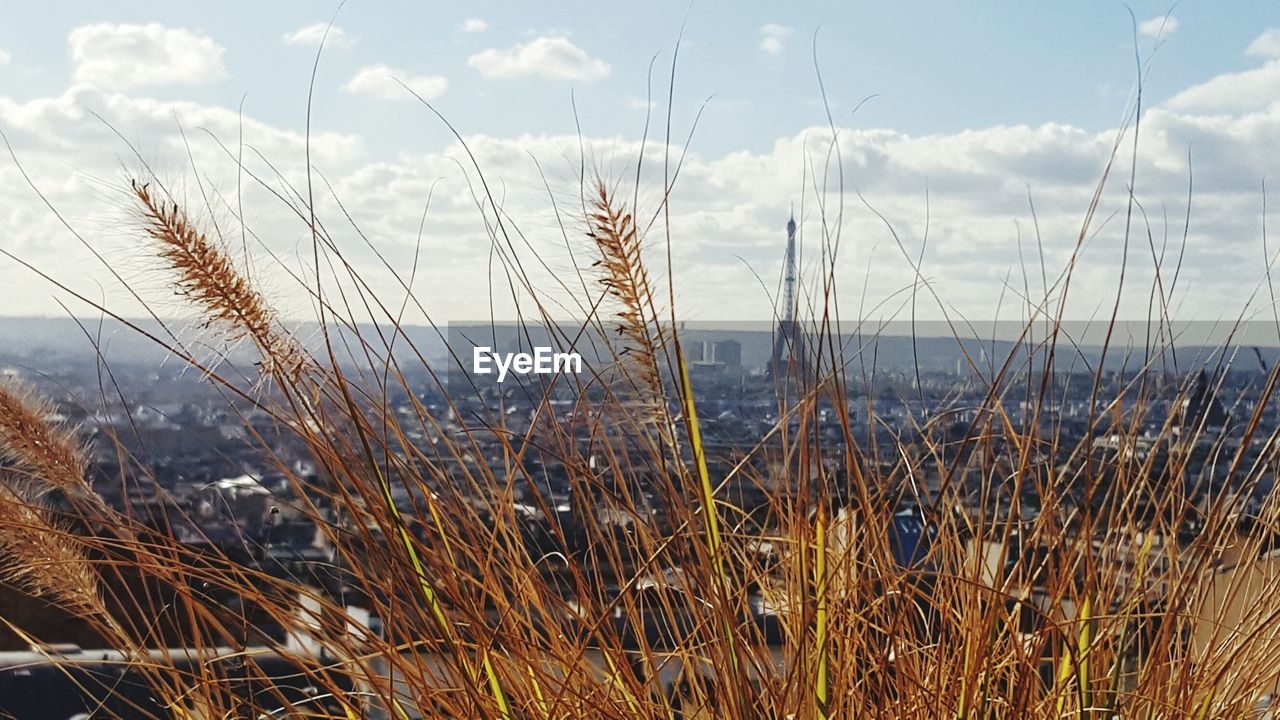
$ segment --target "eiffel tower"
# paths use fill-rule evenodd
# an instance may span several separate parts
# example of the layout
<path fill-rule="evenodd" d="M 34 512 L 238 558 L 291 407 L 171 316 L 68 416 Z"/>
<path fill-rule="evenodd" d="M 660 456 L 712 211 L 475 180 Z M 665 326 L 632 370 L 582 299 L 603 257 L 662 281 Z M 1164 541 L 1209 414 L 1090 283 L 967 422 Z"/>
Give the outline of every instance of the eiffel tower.
<path fill-rule="evenodd" d="M 797 320 L 797 306 L 796 289 L 797 279 L 796 256 L 796 224 L 793 213 L 787 224 L 787 242 L 784 266 L 784 289 L 782 310 L 774 340 L 773 347 L 767 370 L 768 378 L 779 379 L 798 374 L 803 370 L 806 357 L 803 332 Z"/>

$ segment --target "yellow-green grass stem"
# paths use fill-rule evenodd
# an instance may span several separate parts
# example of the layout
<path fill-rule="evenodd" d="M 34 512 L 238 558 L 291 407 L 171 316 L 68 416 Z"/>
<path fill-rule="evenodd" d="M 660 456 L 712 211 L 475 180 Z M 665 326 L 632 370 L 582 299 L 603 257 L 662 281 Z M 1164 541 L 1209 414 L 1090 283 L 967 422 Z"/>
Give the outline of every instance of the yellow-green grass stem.
<path fill-rule="evenodd" d="M 710 480 L 705 451 L 701 436 L 695 400 L 687 366 L 677 338 L 675 345 L 675 354 L 680 374 L 682 403 L 691 447 L 702 495 L 707 548 L 712 560 L 722 599 L 728 600 L 729 585 L 724 564 L 714 488 Z M 727 616 L 724 621 L 726 639 L 732 671 L 736 677 L 739 670 L 734 628 Z"/>

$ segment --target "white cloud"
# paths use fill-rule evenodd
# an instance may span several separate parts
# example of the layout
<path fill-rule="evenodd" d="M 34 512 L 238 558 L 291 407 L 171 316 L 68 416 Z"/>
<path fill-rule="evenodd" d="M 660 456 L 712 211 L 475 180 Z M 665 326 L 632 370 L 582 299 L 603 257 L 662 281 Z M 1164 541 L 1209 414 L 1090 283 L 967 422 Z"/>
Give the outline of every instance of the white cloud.
<path fill-rule="evenodd" d="M 198 127 L 234 146 L 238 139 L 269 156 L 287 183 L 303 183 L 308 139 L 303 132 L 262 122 L 231 107 L 129 96 L 80 84 L 56 96 L 17 101 L 0 93 L 0 122 L 21 163 L 52 203 L 79 227 L 90 243 L 128 280 L 144 290 L 164 315 L 181 311 L 155 276 L 155 267 L 136 234 L 124 228 L 137 226 L 124 212 L 122 189 L 139 163 L 119 159 L 133 155 L 111 129 L 136 139 L 138 151 L 183 201 L 199 196 L 183 178 L 190 178 L 192 165 L 233 198 L 235 166 L 224 150 Z M 83 287 L 102 287 L 109 301 L 128 312 L 138 312 L 109 271 L 68 235 L 51 212 L 32 200 L 32 193 L 19 176 L 15 164 L 0 161 L 0 246 Z M 53 289 L 12 265 L 0 263 L 8 286 L 5 296 L 15 300 L 5 313 L 51 313 Z M 359 136 L 322 131 L 314 132 L 308 145 L 318 168 L 346 168 L 364 158 L 364 145 Z M 284 233 L 272 239 L 272 251 L 288 254 L 295 239 L 293 229 L 273 220 L 263 231 Z M 230 217 L 234 212 L 224 199 L 211 197 L 215 217 Z M 267 193 L 246 183 L 245 203 L 257 205 Z M 274 294 L 293 312 L 300 306 L 291 293 Z M 271 175 L 270 169 L 258 164 L 251 169 Z M 267 288 L 284 289 L 268 277 Z M 105 123 L 89 115 L 88 108 L 99 114 Z M 184 140 L 178 128 L 188 130 Z"/>
<path fill-rule="evenodd" d="M 468 64 L 480 72 L 484 77 L 502 79 L 537 76 L 555 80 L 566 80 L 586 82 L 602 79 L 610 75 L 611 67 L 606 61 L 593 58 L 563 36 L 538 37 L 527 43 L 519 44 L 507 49 L 487 49 L 469 58 Z"/>
<path fill-rule="evenodd" d="M 776 24 L 766 24 L 760 28 L 760 33 L 762 37 L 760 44 L 760 48 L 767 53 L 771 55 L 778 55 L 784 50 L 784 39 L 793 32 L 792 28 Z"/>
<path fill-rule="evenodd" d="M 70 32 L 68 40 L 74 65 L 74 80 L 104 89 L 117 90 L 172 84 L 201 84 L 225 79 L 226 71 L 222 60 L 224 49 L 208 37 L 182 28 L 169 28 L 154 23 L 146 25 L 102 23 L 77 27 Z"/>
<path fill-rule="evenodd" d="M 0 47 L 0 68 L 10 63 L 11 59 L 11 55 L 6 51 Z"/>
<path fill-rule="evenodd" d="M 404 86 L 406 86 L 425 99 L 434 99 L 443 94 L 449 85 L 446 77 L 438 75 L 419 75 L 381 64 L 361 68 L 343 88 L 349 93 L 366 95 L 381 99 L 414 99 Z"/>
<path fill-rule="evenodd" d="M 1050 281 L 1074 253 L 1082 219 L 1115 137 L 1115 129 L 1097 131 L 1047 122 L 917 136 L 891 129 L 841 128 L 839 157 L 846 177 L 893 224 L 908 251 L 920 248 L 927 208 L 930 237 L 922 271 L 943 299 L 973 319 L 991 318 L 997 291 L 1009 271 L 1020 285 L 1019 223 L 1024 243 L 1034 242 L 1026 187 L 1033 193 Z M 1151 108 L 1144 116 L 1137 170 L 1139 198 L 1149 210 L 1153 236 L 1180 239 L 1188 171 L 1187 149 L 1194 149 L 1195 199 L 1179 290 L 1181 319 L 1238 312 L 1258 281 L 1260 179 L 1280 175 L 1280 157 L 1257 149 L 1280 146 L 1280 90 L 1238 109 L 1206 91 L 1234 83 L 1240 92 L 1265 92 L 1274 61 L 1248 72 L 1228 74 L 1186 91 L 1184 101 Z M 705 155 L 695 145 L 685 160 L 672 203 L 672 251 L 680 314 L 710 320 L 769 319 L 770 305 L 755 276 L 777 277 L 789 206 L 814 208 L 813 177 L 832 177 L 826 200 L 835 204 L 838 174 L 804 161 L 829 158 L 830 134 L 819 122 L 757 149 Z M 0 94 L 0 120 L 25 167 L 62 213 L 82 226 L 109 260 L 146 269 L 136 239 L 110 222 L 120 203 L 100 186 L 119 175 L 120 141 L 85 111 L 91 107 L 126 136 L 139 138 L 149 161 L 168 177 L 190 177 L 186 148 L 176 126 L 201 127 L 232 143 L 240 132 L 235 108 L 140 98 L 79 85 L 55 97 L 16 100 Z M 467 184 L 475 175 L 452 161 L 464 156 L 459 144 L 401 155 L 369 157 L 359 136 L 318 132 L 311 148 L 345 207 L 392 264 L 411 264 L 422 226 L 422 252 L 433 259 L 419 274 L 418 294 L 439 320 L 474 317 L 476 307 L 487 307 L 488 230 Z M 605 177 L 633 177 L 623 166 L 642 152 L 634 136 L 579 138 L 568 130 L 564 135 L 466 136 L 466 141 L 491 182 L 502 185 L 502 211 L 556 272 L 572 273 L 572 261 L 588 264 L 589 247 L 567 255 L 543 179 L 559 194 L 576 192 L 580 141 Z M 115 282 L 32 198 L 12 163 L 0 162 L 0 245 L 82 288 Z M 900 294 L 918 280 L 883 223 L 857 200 L 846 198 L 838 270 L 847 281 L 839 301 L 854 314 Z M 1106 220 L 1128 200 L 1123 180 L 1107 187 L 1072 284 L 1069 317 L 1081 317 L 1114 297 L 1124 223 Z M 245 205 L 253 233 L 297 271 L 297 244 L 309 248 L 309 232 L 278 199 L 246 180 Z M 291 183 L 305 173 L 301 132 L 244 117 L 244 141 L 261 151 Z M 235 197 L 236 161 L 202 133 L 187 133 L 195 163 L 216 190 L 213 202 Z M 9 288 L 7 313 L 55 312 L 49 288 L 0 260 Z M 651 212 L 661 197 L 661 143 L 649 141 L 639 212 Z M 381 66 L 358 85 L 362 92 L 408 94 L 387 76 L 413 77 Z M 306 313 L 307 290 L 289 285 L 287 273 L 262 273 L 278 283 L 285 310 Z M 348 259 L 377 288 L 378 260 L 353 241 Z M 1127 290 L 1121 317 L 1145 317 L 1147 292 Z M 1127 288 L 1145 285 L 1152 269 L 1131 257 Z M 338 212 L 330 198 L 317 198 L 322 218 Z M 438 179 L 427 222 L 422 225 L 422 205 Z M 219 206 L 210 215 L 230 218 L 230 209 Z M 803 278 L 812 279 L 816 268 L 806 261 Z M 740 289 L 725 303 L 725 286 Z"/>
<path fill-rule="evenodd" d="M 1179 92 L 1163 105 L 1168 108 L 1187 113 L 1204 114 L 1211 113 L 1259 111 L 1280 102 L 1280 59 L 1272 59 L 1260 67 L 1238 72 L 1225 73 Z"/>
<path fill-rule="evenodd" d="M 1280 30 L 1276 29 L 1268 29 L 1252 41 L 1246 49 L 1246 53 L 1251 56 L 1269 58 L 1280 58 Z"/>
<path fill-rule="evenodd" d="M 1175 16 L 1168 15 L 1163 16 L 1158 16 L 1142 22 L 1138 26 L 1138 33 L 1142 36 L 1155 39 L 1163 39 L 1167 38 L 1175 33 L 1179 27 L 1179 23 Z"/>
<path fill-rule="evenodd" d="M 349 49 L 355 44 L 355 40 L 340 27 L 335 25 L 331 26 L 326 23 L 313 23 L 283 36 L 283 43 L 287 45 L 313 47 L 318 47 L 323 39 L 326 46 L 341 49 Z"/>
<path fill-rule="evenodd" d="M 478 33 L 483 32 L 489 29 L 489 23 L 483 19 L 479 18 L 469 18 L 460 25 L 459 30 L 464 33 Z"/>

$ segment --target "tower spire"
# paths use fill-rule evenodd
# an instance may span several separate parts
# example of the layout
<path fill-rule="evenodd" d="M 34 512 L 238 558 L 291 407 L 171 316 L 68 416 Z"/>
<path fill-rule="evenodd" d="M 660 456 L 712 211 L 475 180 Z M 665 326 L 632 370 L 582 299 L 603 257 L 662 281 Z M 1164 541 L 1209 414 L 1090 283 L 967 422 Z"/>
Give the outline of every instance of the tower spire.
<path fill-rule="evenodd" d="M 796 286 L 797 282 L 796 235 L 797 226 L 794 217 L 794 204 L 786 226 L 787 240 L 783 274 L 783 306 L 779 315 L 778 327 L 768 368 L 768 374 L 772 377 L 785 377 L 788 373 L 788 367 L 792 364 L 804 361 L 803 342 L 798 330 Z"/>
<path fill-rule="evenodd" d="M 782 315 L 784 322 L 789 325 L 795 321 L 796 311 L 795 285 L 797 280 L 795 239 L 796 225 L 794 218 L 794 209 L 786 226 L 787 234 L 787 241 L 784 265 L 784 306 Z"/>

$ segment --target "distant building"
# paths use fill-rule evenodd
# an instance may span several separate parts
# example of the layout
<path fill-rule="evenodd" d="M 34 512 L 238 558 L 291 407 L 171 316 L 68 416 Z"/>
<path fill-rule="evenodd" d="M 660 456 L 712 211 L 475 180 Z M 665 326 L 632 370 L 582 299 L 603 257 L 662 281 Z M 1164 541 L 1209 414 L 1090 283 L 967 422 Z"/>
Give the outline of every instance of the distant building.
<path fill-rule="evenodd" d="M 715 362 L 715 342 L 707 340 L 701 342 L 699 355 L 693 359 L 693 362 L 708 364 Z"/>
<path fill-rule="evenodd" d="M 1179 426 L 1182 433 L 1222 429 L 1227 423 L 1228 416 L 1206 371 L 1201 369 L 1187 396 L 1181 401 L 1179 409 Z"/>
<path fill-rule="evenodd" d="M 721 363 L 728 369 L 736 369 L 741 367 L 742 349 L 740 342 L 732 340 L 721 340 L 713 343 L 711 348 L 712 354 L 712 360 Z"/>
<path fill-rule="evenodd" d="M 694 376 L 705 379 L 722 377 L 728 375 L 736 376 L 741 374 L 741 344 L 736 341 L 730 340 L 713 341 L 705 340 L 696 349 L 691 362 L 691 371 Z"/>

